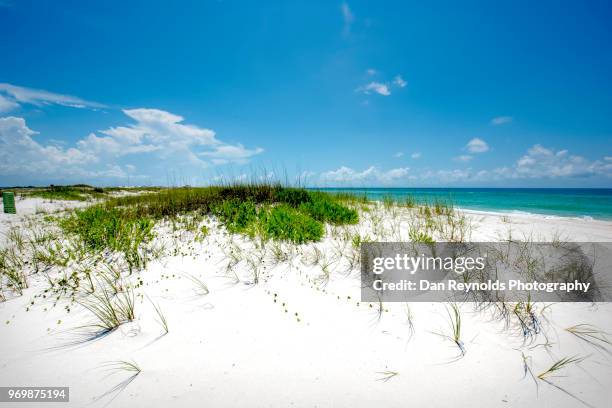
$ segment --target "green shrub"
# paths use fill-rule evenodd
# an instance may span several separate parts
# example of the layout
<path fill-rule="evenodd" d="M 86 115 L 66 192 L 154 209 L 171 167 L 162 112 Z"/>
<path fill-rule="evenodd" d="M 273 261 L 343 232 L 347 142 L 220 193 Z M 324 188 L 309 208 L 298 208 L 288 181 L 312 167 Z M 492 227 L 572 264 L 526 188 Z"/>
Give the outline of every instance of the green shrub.
<path fill-rule="evenodd" d="M 281 240 L 288 240 L 297 243 L 303 243 L 313 241 L 318 241 L 324 236 L 324 229 L 322 224 L 309 216 L 287 205 L 279 205 L 269 210 L 269 212 L 262 211 L 260 218 L 263 233 L 271 238 Z"/>
<path fill-rule="evenodd" d="M 242 202 L 238 199 L 232 199 L 221 202 L 213 207 L 213 213 L 217 215 L 225 225 L 230 232 L 244 232 L 247 228 L 251 224 L 257 220 L 257 209 L 255 204 L 251 201 L 246 201 Z"/>
<path fill-rule="evenodd" d="M 285 188 L 277 191 L 276 196 L 276 201 L 289 204 L 294 207 L 298 207 L 300 204 L 307 203 L 311 202 L 312 200 L 310 193 L 304 189 L 290 188 Z"/>
<path fill-rule="evenodd" d="M 319 193 L 311 193 L 312 202 L 304 203 L 299 206 L 300 211 L 302 211 L 308 214 L 315 219 L 322 222 L 327 222 L 338 225 L 341 224 L 356 224 L 358 221 L 358 214 L 356 210 L 344 206 L 329 199 L 325 196 Z"/>

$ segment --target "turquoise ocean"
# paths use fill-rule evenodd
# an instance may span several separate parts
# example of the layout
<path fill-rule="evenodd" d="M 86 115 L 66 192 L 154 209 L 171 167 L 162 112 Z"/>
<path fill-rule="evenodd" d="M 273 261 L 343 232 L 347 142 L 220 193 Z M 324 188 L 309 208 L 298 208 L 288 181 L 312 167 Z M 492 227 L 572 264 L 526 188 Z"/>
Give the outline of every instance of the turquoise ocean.
<path fill-rule="evenodd" d="M 427 203 L 438 201 L 450 202 L 456 207 L 473 210 L 515 213 L 530 213 L 548 215 L 612 220 L 612 189 L 568 189 L 548 188 L 544 189 L 532 188 L 320 188 L 319 190 L 334 192 L 344 192 L 362 195 L 364 194 L 371 200 L 381 200 L 387 196 L 397 200 L 404 200 L 410 196 L 418 202 Z"/>

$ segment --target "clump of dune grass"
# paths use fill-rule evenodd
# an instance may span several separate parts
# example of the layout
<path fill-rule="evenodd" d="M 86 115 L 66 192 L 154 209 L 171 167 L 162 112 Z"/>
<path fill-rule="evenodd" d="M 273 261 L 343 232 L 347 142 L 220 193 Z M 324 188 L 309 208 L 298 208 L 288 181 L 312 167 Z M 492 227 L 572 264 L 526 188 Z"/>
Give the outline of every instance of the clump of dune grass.
<path fill-rule="evenodd" d="M 102 287 L 96 292 L 80 302 L 80 304 L 94 315 L 96 321 L 90 325 L 82 328 L 91 328 L 95 329 L 97 335 L 102 335 L 111 332 L 123 324 L 135 320 L 135 298 L 132 290 L 126 290 L 115 295 L 109 292 L 106 288 Z"/>

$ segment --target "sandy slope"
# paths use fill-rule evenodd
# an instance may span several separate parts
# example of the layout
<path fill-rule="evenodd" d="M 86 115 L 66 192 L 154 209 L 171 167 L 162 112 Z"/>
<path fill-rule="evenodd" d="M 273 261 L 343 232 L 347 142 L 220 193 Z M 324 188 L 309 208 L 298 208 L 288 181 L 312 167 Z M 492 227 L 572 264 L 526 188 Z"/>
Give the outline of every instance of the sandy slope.
<path fill-rule="evenodd" d="M 412 303 L 414 334 L 407 323 L 405 304 L 385 304 L 379 314 L 377 305 L 359 302 L 359 276 L 334 259 L 335 252 L 351 250 L 329 237 L 318 245 L 332 273 L 326 286 L 315 280 L 321 276 L 321 266 L 308 266 L 301 260 L 313 257 L 312 247 L 284 247 L 294 252 L 293 261 L 274 265 L 268 252 L 260 266 L 260 283 L 251 286 L 252 272 L 246 259 L 233 267 L 241 281 L 236 283 L 226 272 L 228 247 L 239 248 L 244 258 L 258 259 L 264 252 L 253 248 L 253 243 L 241 237 L 230 237 L 211 220 L 211 234 L 201 243 L 192 242 L 188 235 L 179 240 L 182 253 L 154 261 L 140 275 L 144 284 L 137 289 L 137 320 L 98 340 L 74 345 L 76 327 L 91 322 L 91 314 L 74 304 L 67 314 L 65 301 L 52 308 L 52 300 L 33 297 L 47 286 L 42 276 L 33 276 L 25 295 L 0 304 L 0 385 L 52 385 L 71 386 L 71 402 L 65 406 L 162 407 L 290 407 L 454 406 L 467 407 L 580 407 L 579 399 L 598 407 L 608 406 L 611 395 L 612 368 L 610 355 L 582 342 L 562 329 L 580 323 L 590 323 L 612 332 L 612 304 L 554 304 L 545 312 L 549 346 L 542 335 L 526 346 L 516 330 L 507 330 L 486 311 L 476 312 L 468 305 L 462 306 L 467 355 L 457 361 L 457 346 L 436 334 L 447 329 L 444 304 Z M 558 233 L 576 240 L 612 241 L 612 222 L 519 215 L 508 216 L 468 212 L 473 224 L 472 241 L 506 238 L 508 231 L 544 239 Z M 545 370 L 559 358 L 576 354 L 590 357 L 578 366 L 573 366 L 551 381 L 566 392 L 540 381 L 538 387 L 524 371 L 522 352 L 529 357 L 535 374 Z M 104 363 L 119 360 L 134 360 L 143 371 L 129 383 L 130 373 L 108 370 Z M 161 306 L 169 322 L 170 332 L 164 336 L 148 297 Z M 208 284 L 211 293 L 202 295 L 187 275 L 199 277 Z M 363 233 L 371 233 L 367 218 L 358 228 Z M 386 370 L 399 374 L 383 382 Z M 390 227 L 394 222 L 386 212 L 383 220 Z M 0 220 L 5 227 L 10 217 L 3 216 Z M 161 235 L 170 242 L 171 231 Z"/>

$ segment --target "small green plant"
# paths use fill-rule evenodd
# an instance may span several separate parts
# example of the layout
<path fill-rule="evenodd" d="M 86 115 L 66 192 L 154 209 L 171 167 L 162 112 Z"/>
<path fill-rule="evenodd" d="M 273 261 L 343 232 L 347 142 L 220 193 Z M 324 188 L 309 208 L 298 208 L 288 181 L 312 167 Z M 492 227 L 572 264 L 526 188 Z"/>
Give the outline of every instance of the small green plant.
<path fill-rule="evenodd" d="M 412 242 L 421 243 L 425 243 L 429 244 L 435 242 L 432 236 L 425 232 L 420 231 L 414 228 L 410 228 L 409 233 L 409 237 Z"/>

